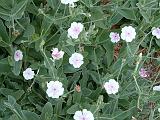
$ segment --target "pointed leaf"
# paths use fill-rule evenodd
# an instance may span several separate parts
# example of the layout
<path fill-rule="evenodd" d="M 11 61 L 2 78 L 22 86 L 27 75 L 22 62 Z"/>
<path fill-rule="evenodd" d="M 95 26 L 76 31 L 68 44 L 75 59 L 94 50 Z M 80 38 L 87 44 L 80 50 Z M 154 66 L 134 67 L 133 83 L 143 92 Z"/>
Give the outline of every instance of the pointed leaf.
<path fill-rule="evenodd" d="M 0 20 L 0 35 L 3 41 L 7 44 L 9 44 L 10 40 L 10 39 L 6 30 L 6 27 L 4 25 L 2 20 Z"/>
<path fill-rule="evenodd" d="M 41 116 L 41 120 L 52 120 L 53 111 L 52 104 L 49 102 L 47 102 L 43 108 L 42 111 Z"/>
<path fill-rule="evenodd" d="M 13 9 L 11 10 L 11 14 L 14 20 L 15 19 L 20 19 L 24 13 L 26 6 L 28 2 L 28 0 L 24 0 L 15 5 Z"/>
<path fill-rule="evenodd" d="M 28 111 L 24 110 L 22 111 L 25 116 L 27 119 L 28 120 L 40 120 L 39 116 L 35 113 Z"/>

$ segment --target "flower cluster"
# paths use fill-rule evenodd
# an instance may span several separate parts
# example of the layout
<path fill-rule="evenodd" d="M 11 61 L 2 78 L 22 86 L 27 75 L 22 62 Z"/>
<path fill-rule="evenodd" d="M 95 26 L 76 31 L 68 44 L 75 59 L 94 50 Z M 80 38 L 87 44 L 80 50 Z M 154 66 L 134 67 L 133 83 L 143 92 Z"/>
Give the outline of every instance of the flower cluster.
<path fill-rule="evenodd" d="M 134 38 L 135 40 L 136 34 L 135 28 L 134 28 L 131 26 L 126 26 L 122 28 L 121 33 L 121 39 L 126 41 L 127 42 L 132 42 L 133 40 Z M 110 35 L 111 41 L 114 43 L 118 43 L 116 42 L 120 41 L 120 37 L 118 33 L 114 32 L 111 32 Z"/>
<path fill-rule="evenodd" d="M 47 88 L 46 92 L 48 96 L 48 97 L 55 98 L 59 98 L 59 96 L 63 95 L 64 89 L 62 86 L 62 83 L 58 81 L 49 81 L 51 82 L 47 83 Z M 83 60 L 83 56 L 79 53 L 73 53 L 71 57 L 69 59 L 69 63 L 73 65 L 74 68 L 78 68 L 84 63 Z M 63 58 L 64 53 L 63 51 L 59 51 L 58 48 L 53 48 L 52 51 L 51 55 L 54 60 L 58 60 L 62 58 Z M 35 75 L 34 71 L 30 68 L 28 68 L 24 71 L 23 72 L 23 77 L 26 79 L 24 80 L 29 80 L 33 79 Z M 19 54 L 17 56 L 19 57 L 17 58 L 15 59 L 17 60 L 21 60 L 22 58 L 20 57 L 22 54 L 22 52 L 18 51 L 14 54 Z"/>
<path fill-rule="evenodd" d="M 83 60 L 83 55 L 79 53 L 75 53 L 77 52 L 73 53 L 69 59 L 69 63 L 72 65 L 73 65 L 74 68 L 80 68 L 80 66 L 84 63 Z M 53 48 L 52 51 L 52 58 L 56 60 L 60 60 L 58 59 L 63 58 L 64 52 L 63 51 L 59 51 L 58 48 Z"/>
<path fill-rule="evenodd" d="M 131 26 L 124 26 L 121 30 L 121 34 L 120 34 L 117 32 L 111 32 L 109 35 L 111 42 L 116 43 L 118 43 L 120 40 L 121 39 L 127 42 L 132 42 L 136 37 L 136 29 Z M 58 81 L 51 81 L 47 83 L 47 88 L 46 93 L 48 96 L 49 97 L 54 98 L 58 98 L 64 94 L 64 88 L 62 82 Z M 84 26 L 82 23 L 78 22 L 72 22 L 70 26 L 67 31 L 68 33 L 68 39 L 76 39 L 81 38 L 85 30 Z M 111 79 L 107 82 L 105 82 L 103 86 L 106 91 L 107 94 L 115 94 L 119 92 L 120 85 L 119 84 L 116 80 L 112 79 Z M 70 64 L 75 68 L 80 68 L 84 63 L 84 57 L 81 53 L 75 52 L 69 58 L 69 64 Z M 76 120 L 94 120 L 94 117 L 92 113 L 86 109 L 81 110 L 83 111 L 76 111 L 73 117 Z M 58 60 L 62 59 L 65 53 L 64 51 L 60 50 L 57 48 L 53 48 L 51 51 L 51 56 L 54 60 Z M 27 69 L 23 71 L 23 76 L 25 80 L 30 80 L 34 78 L 35 76 L 35 74 L 32 68 L 27 68 Z M 22 51 L 18 50 L 16 50 L 14 54 L 14 59 L 16 62 L 21 60 L 23 59 L 23 55 Z M 156 27 L 152 28 L 152 35 L 156 37 L 158 39 L 160 39 L 160 28 L 154 28 Z M 69 4 L 70 6 L 74 6 L 74 3 L 80 0 L 61 0 L 61 3 L 66 5 Z M 139 75 L 143 78 L 145 78 L 149 76 L 148 71 L 147 71 L 143 68 L 141 68 L 139 72 Z M 153 91 L 160 91 L 160 86 L 154 86 L 153 89 Z M 78 91 L 76 92 L 81 92 L 80 86 L 77 86 L 76 90 Z M 87 33 L 88 32 L 84 33 L 87 34 Z"/>

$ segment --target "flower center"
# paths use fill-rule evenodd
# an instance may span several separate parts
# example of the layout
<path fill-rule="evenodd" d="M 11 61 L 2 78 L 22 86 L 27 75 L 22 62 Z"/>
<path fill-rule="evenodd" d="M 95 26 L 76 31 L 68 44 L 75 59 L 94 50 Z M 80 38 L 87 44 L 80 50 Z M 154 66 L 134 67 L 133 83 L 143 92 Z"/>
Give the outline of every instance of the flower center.
<path fill-rule="evenodd" d="M 118 36 L 116 35 L 114 35 L 114 40 L 117 41 L 118 41 Z"/>
<path fill-rule="evenodd" d="M 82 120 L 86 120 L 84 116 L 80 119 Z"/>
<path fill-rule="evenodd" d="M 80 60 L 76 59 L 76 63 L 77 62 Z"/>
<path fill-rule="evenodd" d="M 79 33 L 80 31 L 79 27 L 75 27 L 74 30 L 74 32 Z"/>
<path fill-rule="evenodd" d="M 16 56 L 19 57 L 19 53 L 16 53 Z"/>
<path fill-rule="evenodd" d="M 56 91 L 56 88 L 54 88 L 53 91 Z"/>
<path fill-rule="evenodd" d="M 113 89 L 114 88 L 113 85 L 110 85 L 110 88 Z"/>
<path fill-rule="evenodd" d="M 127 32 L 127 35 L 130 36 L 130 34 L 131 33 Z"/>
<path fill-rule="evenodd" d="M 29 71 L 27 74 L 29 77 L 31 75 Z"/>
<path fill-rule="evenodd" d="M 56 57 L 59 57 L 59 53 L 57 53 L 53 55 Z"/>

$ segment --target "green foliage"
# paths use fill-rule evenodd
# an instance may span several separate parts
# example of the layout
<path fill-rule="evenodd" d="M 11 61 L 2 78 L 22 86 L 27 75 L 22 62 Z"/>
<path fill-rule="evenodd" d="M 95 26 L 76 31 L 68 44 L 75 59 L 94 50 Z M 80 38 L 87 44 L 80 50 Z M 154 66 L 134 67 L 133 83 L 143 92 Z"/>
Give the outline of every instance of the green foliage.
<path fill-rule="evenodd" d="M 159 12 L 160 8 L 160 4 L 159 0 L 106 0 L 111 2 L 103 3 L 105 0 L 80 0 L 76 2 L 74 7 L 62 4 L 60 0 L 0 0 L 0 120 L 73 120 L 74 113 L 83 109 L 87 109 L 93 113 L 95 120 L 130 120 L 134 117 L 138 120 L 159 120 L 160 116 L 157 110 L 160 106 L 160 98 L 159 93 L 152 90 L 155 85 L 159 85 L 160 75 L 160 40 L 153 36 L 151 31 L 153 27 L 160 27 L 160 17 Z M 116 43 L 111 42 L 109 35 L 112 32 L 121 33 L 121 28 L 130 25 L 136 29 L 137 37 L 130 43 L 126 43 L 123 39 Z M 48 82 L 57 80 L 63 83 L 64 90 L 64 94 L 56 99 L 49 97 L 46 93 Z M 84 29 L 80 34 L 78 39 L 71 39 L 67 36 L 69 26 L 74 22 L 79 22 L 84 25 Z M 110 79 L 115 79 L 120 85 L 119 92 L 114 95 L 107 94 L 103 86 Z M 84 64 L 79 68 L 74 68 L 69 62 L 70 56 L 76 52 L 81 53 L 84 58 Z M 52 48 L 58 48 L 65 53 L 62 59 L 57 60 L 53 60 L 51 54 Z M 29 67 L 33 69 L 36 75 L 32 80 L 25 80 L 23 76 L 23 71 Z M 15 61 L 14 56 L 15 50 L 21 50 L 23 53 L 23 60 Z M 146 68 L 150 73 L 148 77 L 142 78 L 139 74 L 140 68 Z M 142 51 L 142 56 L 139 55 Z"/>
<path fill-rule="evenodd" d="M 53 111 L 52 104 L 48 102 L 49 103 L 46 103 L 42 110 L 41 116 L 41 120 L 53 120 L 51 119 L 53 115 Z"/>

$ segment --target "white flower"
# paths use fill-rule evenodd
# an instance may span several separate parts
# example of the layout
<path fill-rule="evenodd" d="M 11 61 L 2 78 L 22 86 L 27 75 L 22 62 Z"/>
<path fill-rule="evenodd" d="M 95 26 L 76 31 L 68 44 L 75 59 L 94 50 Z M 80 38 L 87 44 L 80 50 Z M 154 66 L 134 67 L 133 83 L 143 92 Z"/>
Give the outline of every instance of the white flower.
<path fill-rule="evenodd" d="M 123 27 L 121 31 L 122 31 L 121 36 L 121 38 L 127 42 L 131 42 L 134 38 L 135 40 L 136 34 L 135 28 L 134 28 L 131 26 L 126 26 L 124 27 Z"/>
<path fill-rule="evenodd" d="M 74 3 L 80 0 L 61 0 L 61 3 L 66 5 L 69 4 L 69 5 L 74 6 Z"/>
<path fill-rule="evenodd" d="M 157 28 L 153 27 L 152 30 L 152 34 L 154 37 L 155 35 L 157 39 L 160 39 L 160 28 Z"/>
<path fill-rule="evenodd" d="M 69 59 L 69 63 L 73 65 L 75 67 L 73 68 L 78 68 L 84 63 L 83 60 L 83 56 L 79 53 L 76 53 L 72 54 L 72 55 Z"/>
<path fill-rule="evenodd" d="M 160 112 L 160 108 L 158 108 L 158 112 Z"/>
<path fill-rule="evenodd" d="M 15 61 L 19 61 L 23 59 L 23 56 L 22 51 L 18 50 L 16 50 L 14 54 L 14 59 Z"/>
<path fill-rule="evenodd" d="M 70 1 L 73 1 L 71 0 L 61 0 L 62 5 L 63 4 L 67 4 L 66 5 L 70 3 Z"/>
<path fill-rule="evenodd" d="M 75 120 L 94 120 L 94 118 L 93 114 L 89 111 L 88 111 L 85 109 L 81 110 L 83 111 L 76 111 L 73 117 L 74 119 Z"/>
<path fill-rule="evenodd" d="M 31 68 L 27 68 L 24 72 L 23 70 L 23 77 L 27 80 L 33 79 L 35 74 L 34 72 Z"/>
<path fill-rule="evenodd" d="M 107 81 L 104 85 L 104 87 L 107 93 L 110 94 L 116 94 L 118 91 L 119 87 L 119 83 L 114 80 L 115 79 L 110 79 L 108 83 Z"/>
<path fill-rule="evenodd" d="M 111 40 L 113 43 L 118 43 L 116 42 L 120 41 L 120 37 L 119 34 L 115 32 L 111 32 L 109 36 L 110 36 Z"/>
<path fill-rule="evenodd" d="M 47 83 L 47 88 L 48 88 L 46 92 L 49 98 L 50 97 L 55 98 L 59 98 L 59 96 L 63 95 L 64 89 L 62 86 L 62 83 L 58 81 L 49 81 L 51 82 Z"/>
<path fill-rule="evenodd" d="M 153 91 L 160 91 L 160 84 L 159 86 L 155 86 L 153 87 Z"/>
<path fill-rule="evenodd" d="M 58 60 L 61 58 L 63 58 L 64 52 L 63 51 L 59 51 L 58 48 L 53 48 L 52 51 L 52 55 L 53 59 Z"/>
<path fill-rule="evenodd" d="M 68 37 L 70 37 L 74 39 L 77 39 L 79 35 L 82 31 L 83 29 L 83 25 L 80 23 L 73 22 L 72 24 L 71 22 L 71 26 L 68 30 Z"/>

